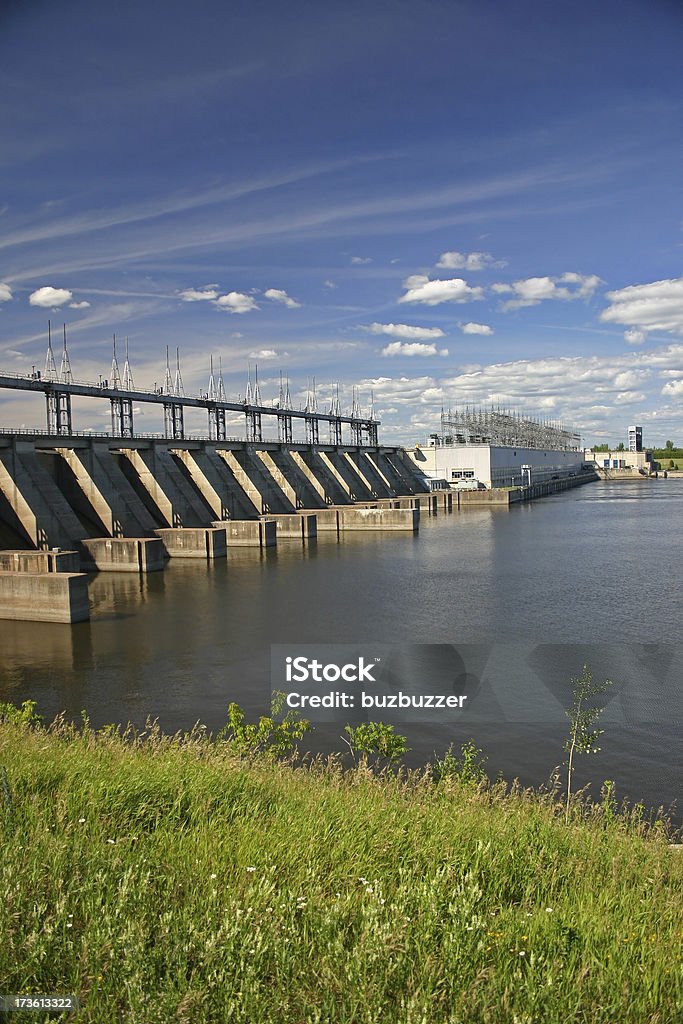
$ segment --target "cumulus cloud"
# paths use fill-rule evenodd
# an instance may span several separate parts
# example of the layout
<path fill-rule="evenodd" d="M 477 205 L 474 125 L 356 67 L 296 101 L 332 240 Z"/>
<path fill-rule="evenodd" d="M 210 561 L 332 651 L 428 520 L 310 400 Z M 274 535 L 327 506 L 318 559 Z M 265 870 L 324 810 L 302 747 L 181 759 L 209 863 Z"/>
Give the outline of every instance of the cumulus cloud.
<path fill-rule="evenodd" d="M 635 345 L 643 343 L 646 339 L 647 335 L 646 331 L 639 330 L 635 328 L 629 328 L 624 333 L 624 338 L 627 343 L 631 345 Z"/>
<path fill-rule="evenodd" d="M 400 324 L 383 324 L 375 322 L 370 325 L 369 329 L 374 335 L 388 335 L 397 338 L 413 340 L 424 340 L 444 337 L 444 331 L 439 328 L 430 328 Z"/>
<path fill-rule="evenodd" d="M 249 358 L 259 360 L 265 361 L 277 359 L 278 355 L 276 351 L 272 349 L 263 349 L 256 351 L 249 352 Z"/>
<path fill-rule="evenodd" d="M 243 314 L 259 308 L 252 297 L 243 293 L 232 291 L 215 299 L 215 305 L 224 311 L 236 314 Z"/>
<path fill-rule="evenodd" d="M 448 349 L 442 349 L 438 350 L 434 344 L 428 344 L 417 342 L 405 342 L 395 341 L 386 346 L 381 353 L 383 357 L 404 356 L 412 357 L 417 356 L 430 357 L 438 355 L 444 357 L 448 356 Z"/>
<path fill-rule="evenodd" d="M 83 309 L 90 308 L 90 304 L 88 301 L 84 300 L 79 302 L 73 302 L 69 304 L 69 308 L 76 309 Z"/>
<path fill-rule="evenodd" d="M 181 301 L 190 302 L 214 300 L 218 299 L 218 292 L 214 289 L 186 289 L 180 292 Z"/>
<path fill-rule="evenodd" d="M 301 306 L 301 304 L 289 296 L 284 290 L 271 288 L 264 292 L 264 295 L 267 299 L 284 304 L 288 308 L 297 308 Z"/>
<path fill-rule="evenodd" d="M 568 272 L 558 277 L 534 277 L 517 281 L 512 284 L 494 284 L 491 289 L 498 294 L 511 294 L 516 296 L 503 304 L 503 309 L 514 309 L 536 305 L 545 300 L 555 300 L 568 301 L 591 297 L 602 280 L 596 275 L 583 275 L 573 272 Z"/>
<path fill-rule="evenodd" d="M 0 302 L 9 301 L 12 299 L 12 292 L 10 286 L 4 283 L 0 283 Z"/>
<path fill-rule="evenodd" d="M 73 293 L 69 289 L 59 288 L 55 288 L 51 286 L 44 286 L 31 293 L 29 297 L 29 303 L 33 306 L 45 308 L 52 308 L 57 307 L 69 302 L 73 297 Z"/>
<path fill-rule="evenodd" d="M 350 260 L 351 264 L 358 265 L 363 265 L 368 264 L 372 262 L 372 258 L 368 257 L 352 256 Z"/>
<path fill-rule="evenodd" d="M 488 266 L 500 268 L 505 266 L 507 262 L 500 260 L 496 260 L 491 254 L 482 252 L 473 252 L 467 254 L 455 251 L 448 251 L 442 253 L 436 265 L 437 267 L 447 269 L 462 269 L 470 271 L 479 271 L 484 269 Z"/>
<path fill-rule="evenodd" d="M 469 322 L 462 325 L 461 328 L 462 332 L 466 334 L 485 335 L 491 335 L 494 333 L 493 328 L 488 325 L 473 322 Z"/>
<path fill-rule="evenodd" d="M 667 382 L 661 390 L 662 395 L 676 397 L 683 396 L 683 379 L 675 379 Z"/>
<path fill-rule="evenodd" d="M 430 280 L 426 275 L 412 275 L 404 281 L 405 294 L 399 298 L 398 303 L 420 303 L 432 306 L 446 302 L 463 303 L 476 300 L 483 299 L 483 289 L 479 287 L 470 287 L 463 279 L 459 278 L 444 280 Z"/>
<path fill-rule="evenodd" d="M 333 290 L 337 288 L 337 286 L 333 281 L 329 280 L 325 280 L 323 283 L 324 287 L 328 289 Z"/>
<path fill-rule="evenodd" d="M 644 331 L 664 331 L 672 333 L 683 333 L 683 278 L 668 279 L 640 285 L 634 285 L 606 293 L 610 304 L 600 315 L 600 321 L 621 324 Z"/>

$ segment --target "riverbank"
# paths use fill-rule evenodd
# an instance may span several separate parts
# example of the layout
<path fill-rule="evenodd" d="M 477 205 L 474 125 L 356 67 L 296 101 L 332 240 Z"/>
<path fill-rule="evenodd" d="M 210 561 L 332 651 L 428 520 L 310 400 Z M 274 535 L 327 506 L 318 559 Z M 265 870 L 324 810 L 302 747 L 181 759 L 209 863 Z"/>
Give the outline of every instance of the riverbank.
<path fill-rule="evenodd" d="M 514 1020 L 547 1024 L 672 1021 L 683 1013 L 680 961 L 683 860 L 662 828 L 646 829 L 636 815 L 621 818 L 609 804 L 578 812 L 565 825 L 559 798 L 448 779 L 436 784 L 430 773 L 378 777 L 365 768 L 343 772 L 335 760 L 304 767 L 239 760 L 228 744 L 213 744 L 202 729 L 171 739 L 152 729 L 136 740 L 108 730 L 45 729 L 6 719 L 0 726 L 2 864 L 0 969 L 6 993 L 74 992 L 82 1002 L 74 1021 L 296 1023 L 300 1021 L 507 1024 Z"/>

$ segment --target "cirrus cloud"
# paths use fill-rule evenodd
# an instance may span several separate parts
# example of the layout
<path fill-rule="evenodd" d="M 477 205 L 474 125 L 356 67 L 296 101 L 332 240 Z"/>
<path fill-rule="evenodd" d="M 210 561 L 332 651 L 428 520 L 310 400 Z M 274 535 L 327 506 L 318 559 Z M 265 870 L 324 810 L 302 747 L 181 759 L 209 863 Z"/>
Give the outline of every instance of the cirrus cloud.
<path fill-rule="evenodd" d="M 398 303 L 420 303 L 432 306 L 446 302 L 461 303 L 483 299 L 484 295 L 482 287 L 471 287 L 462 278 L 456 278 L 444 280 L 439 279 L 431 280 L 425 275 L 412 275 L 405 280 L 403 287 L 407 289 L 405 294 L 398 299 Z"/>
<path fill-rule="evenodd" d="M 185 302 L 190 302 L 216 300 L 218 297 L 218 292 L 214 289 L 194 289 L 190 288 L 180 292 L 180 298 Z"/>
<path fill-rule="evenodd" d="M 60 306 L 72 300 L 73 294 L 71 290 L 63 288 L 55 288 L 51 286 L 43 286 L 30 294 L 29 299 L 30 305 L 43 308 L 52 308 Z"/>

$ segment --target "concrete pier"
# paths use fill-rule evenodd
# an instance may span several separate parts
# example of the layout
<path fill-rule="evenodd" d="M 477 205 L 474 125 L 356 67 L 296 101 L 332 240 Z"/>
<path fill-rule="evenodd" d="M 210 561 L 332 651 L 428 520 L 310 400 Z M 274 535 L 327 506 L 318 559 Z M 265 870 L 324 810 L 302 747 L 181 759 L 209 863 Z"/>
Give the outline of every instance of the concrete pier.
<path fill-rule="evenodd" d="M 322 510 L 316 513 L 318 532 L 373 531 L 388 531 L 417 532 L 419 528 L 420 512 L 419 508 L 401 509 L 382 507 L 368 504 L 368 506 L 338 507 Z"/>
<path fill-rule="evenodd" d="M 154 531 L 163 543 L 166 553 L 171 558 L 199 558 L 214 560 L 227 557 L 227 544 L 225 528 L 213 527 L 211 528 L 164 528 Z"/>
<path fill-rule="evenodd" d="M 164 546 L 160 538 L 95 538 L 82 541 L 83 552 L 81 562 L 83 568 L 93 568 L 99 571 L 132 572 L 145 573 L 163 570 L 166 559 Z"/>
<path fill-rule="evenodd" d="M 88 535 L 86 530 L 49 474 L 39 461 L 33 444 L 18 442 L 13 439 L 13 443 L 0 452 L 0 489 L 11 517 L 9 524 L 23 539 L 38 549 L 57 547 L 71 548 L 73 543 Z"/>
<path fill-rule="evenodd" d="M 277 540 L 295 540 L 303 542 L 317 538 L 317 512 L 315 513 L 300 513 L 287 515 L 263 517 L 265 522 L 275 522 Z"/>
<path fill-rule="evenodd" d="M 275 546 L 277 542 L 277 527 L 274 521 L 259 519 L 260 520 L 222 521 L 212 523 L 214 527 L 225 528 L 226 535 L 227 548 L 240 546 L 265 548 Z"/>
<path fill-rule="evenodd" d="M 42 550 L 38 551 L 26 550 L 1 550 L 0 555 L 0 571 L 36 574 L 44 574 L 52 572 L 80 573 L 80 554 L 76 551 Z"/>
<path fill-rule="evenodd" d="M 81 573 L 51 572 L 43 574 L 0 571 L 0 619 L 71 623 L 87 621 L 90 617 L 86 574 Z"/>
<path fill-rule="evenodd" d="M 205 525 L 213 513 L 200 494 L 185 477 L 171 451 L 160 446 L 153 446 L 146 450 L 124 449 L 122 453 L 129 463 L 128 478 L 139 488 L 145 489 L 147 500 L 153 502 L 153 513 L 168 527 L 198 526 Z"/>
<path fill-rule="evenodd" d="M 150 514 L 119 467 L 116 455 L 103 447 L 92 443 L 86 448 L 75 450 L 64 448 L 55 449 L 57 458 L 48 453 L 40 453 L 39 458 L 51 461 L 55 481 L 75 511 L 97 525 L 100 532 L 113 537 L 126 536 L 142 536 L 154 529 L 155 523 Z"/>
<path fill-rule="evenodd" d="M 338 509 L 339 517 L 339 531 L 368 530 L 397 531 L 418 532 L 420 514 L 418 509 L 358 508 L 342 508 Z"/>

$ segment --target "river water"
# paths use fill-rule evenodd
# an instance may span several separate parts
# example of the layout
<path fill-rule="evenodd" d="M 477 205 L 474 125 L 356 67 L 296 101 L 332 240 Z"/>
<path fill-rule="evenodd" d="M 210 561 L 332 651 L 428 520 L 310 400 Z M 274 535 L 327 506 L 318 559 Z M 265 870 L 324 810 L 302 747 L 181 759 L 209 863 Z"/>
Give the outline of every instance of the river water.
<path fill-rule="evenodd" d="M 412 748 L 408 761 L 416 765 L 471 737 L 486 754 L 489 773 L 539 786 L 564 759 L 572 678 L 587 664 L 597 678 L 615 681 L 605 699 L 599 755 L 581 758 L 576 781 L 598 793 L 603 779 L 616 780 L 618 796 L 669 807 L 681 794 L 683 755 L 683 640 L 681 636 L 680 531 L 683 514 L 683 480 L 592 484 L 512 509 L 483 508 L 422 518 L 419 534 L 348 534 L 339 541 L 326 533 L 306 547 L 292 541 L 265 552 L 234 548 L 222 565 L 172 561 L 164 572 L 141 577 L 100 573 L 90 584 L 93 619 L 78 625 L 0 622 L 0 699 L 18 702 L 31 697 L 48 719 L 61 710 L 76 718 L 86 708 L 94 724 L 158 719 L 165 730 L 187 729 L 199 719 L 213 730 L 225 723 L 227 704 L 234 699 L 254 713 L 267 711 L 271 686 L 271 650 L 296 652 L 308 645 L 343 645 L 341 652 L 382 648 L 391 677 L 408 689 L 418 675 L 427 679 L 445 673 L 478 699 L 467 713 L 446 716 L 406 713 L 396 720 Z M 306 745 L 310 749 L 342 749 L 342 724 L 365 716 L 357 713 L 319 723 Z"/>

